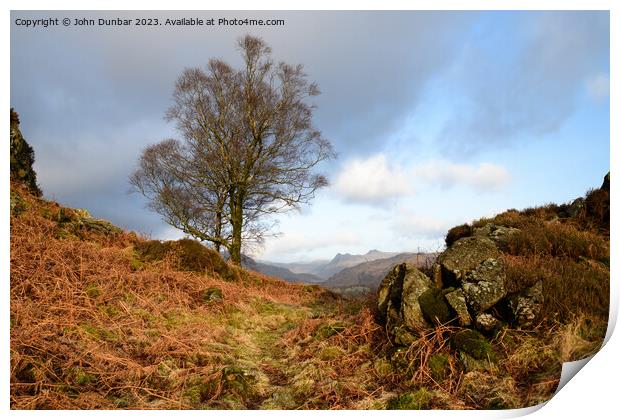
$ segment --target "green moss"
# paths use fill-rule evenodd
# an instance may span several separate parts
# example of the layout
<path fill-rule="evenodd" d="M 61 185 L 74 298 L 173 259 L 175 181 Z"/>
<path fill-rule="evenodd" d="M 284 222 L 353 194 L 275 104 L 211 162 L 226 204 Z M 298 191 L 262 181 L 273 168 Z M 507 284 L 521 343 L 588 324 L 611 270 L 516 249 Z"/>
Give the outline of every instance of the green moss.
<path fill-rule="evenodd" d="M 100 296 L 102 292 L 101 291 L 96 284 L 90 284 L 86 286 L 85 291 L 86 295 L 91 299 L 95 299 Z"/>
<path fill-rule="evenodd" d="M 113 317 L 119 314 L 119 309 L 113 305 L 109 305 L 103 304 L 102 305 L 98 305 L 97 308 L 101 313 L 109 317 Z"/>
<path fill-rule="evenodd" d="M 316 329 L 314 333 L 314 337 L 318 339 L 324 339 L 328 338 L 345 330 L 346 326 L 342 323 L 333 323 L 329 324 L 324 324 L 320 326 Z"/>
<path fill-rule="evenodd" d="M 425 388 L 421 388 L 415 392 L 404 394 L 393 398 L 388 401 L 387 406 L 387 410 L 414 410 L 429 409 L 433 395 Z"/>
<path fill-rule="evenodd" d="M 430 357 L 428 361 L 428 364 L 431 371 L 431 376 L 435 381 L 440 382 L 444 380 L 448 376 L 449 372 L 449 356 L 445 353 L 437 353 Z"/>
<path fill-rule="evenodd" d="M 73 372 L 73 380 L 76 385 L 81 386 L 86 386 L 96 382 L 98 377 L 85 371 L 81 368 L 76 368 Z"/>
<path fill-rule="evenodd" d="M 377 374 L 381 376 L 385 376 L 391 374 L 394 370 L 391 363 L 388 360 L 384 359 L 376 359 L 373 364 L 374 369 Z"/>
<path fill-rule="evenodd" d="M 450 309 L 442 291 L 442 290 L 434 288 L 430 288 L 419 296 L 418 300 L 421 309 L 424 316 L 429 322 L 443 324 L 447 323 L 452 318 Z"/>
<path fill-rule="evenodd" d="M 16 216 L 20 215 L 22 213 L 27 210 L 28 206 L 26 202 L 19 193 L 14 191 L 10 191 L 10 207 L 11 215 Z"/>
<path fill-rule="evenodd" d="M 328 346 L 321 348 L 318 354 L 319 359 L 326 361 L 336 359 L 344 355 L 345 351 L 341 348 L 337 346 Z"/>
<path fill-rule="evenodd" d="M 114 341 L 118 340 L 118 335 L 114 332 L 103 328 L 99 328 L 88 324 L 80 324 L 80 328 L 89 335 L 96 339 L 101 340 L 110 341 Z"/>
<path fill-rule="evenodd" d="M 457 333 L 452 337 L 452 343 L 455 349 L 465 353 L 477 360 L 489 360 L 494 361 L 496 357 L 491 345 L 484 337 L 482 334 L 474 330 L 465 330 Z"/>

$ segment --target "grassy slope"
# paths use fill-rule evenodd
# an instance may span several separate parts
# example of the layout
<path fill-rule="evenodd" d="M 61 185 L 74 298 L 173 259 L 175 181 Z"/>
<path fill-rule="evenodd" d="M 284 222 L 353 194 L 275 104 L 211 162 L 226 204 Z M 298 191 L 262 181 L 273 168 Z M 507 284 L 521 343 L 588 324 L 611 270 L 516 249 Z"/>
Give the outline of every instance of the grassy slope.
<path fill-rule="evenodd" d="M 13 184 L 11 196 L 11 408 L 473 408 L 521 407 L 538 403 L 551 397 L 559 378 L 559 362 L 584 356 L 595 350 L 603 337 L 591 332 L 602 325 L 581 312 L 562 323 L 551 323 L 530 331 L 505 329 L 490 341 L 500 360 L 488 369 L 465 372 L 448 340 L 455 327 L 441 327 L 429 331 L 410 347 L 395 352 L 372 314 L 373 301 L 344 300 L 317 286 L 295 285 L 254 273 L 213 264 L 202 274 L 185 271 L 173 255 L 157 261 L 144 261 L 136 252 L 146 241 L 132 233 L 120 232 L 86 218 L 85 222 L 56 204 L 32 197 L 22 188 Z M 220 289 L 222 299 L 211 293 Z"/>

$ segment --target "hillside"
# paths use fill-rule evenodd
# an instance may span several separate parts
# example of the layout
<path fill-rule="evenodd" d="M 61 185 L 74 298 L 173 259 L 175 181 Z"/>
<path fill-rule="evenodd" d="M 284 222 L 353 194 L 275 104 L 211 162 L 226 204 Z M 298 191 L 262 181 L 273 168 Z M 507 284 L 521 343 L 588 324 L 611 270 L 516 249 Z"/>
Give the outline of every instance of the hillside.
<path fill-rule="evenodd" d="M 431 266 L 401 262 L 390 268 L 376 292 L 359 299 L 345 298 L 317 285 L 293 284 L 226 263 L 216 252 L 193 240 L 153 241 L 94 218 L 84 209 L 71 209 L 41 197 L 31 165 L 34 155 L 22 137 L 25 158 L 11 170 L 10 213 L 10 399 L 11 409 L 494 409 L 526 407 L 547 401 L 555 392 L 563 363 L 592 355 L 603 343 L 609 312 L 610 252 L 610 174 L 601 186 L 568 204 L 512 210 L 448 230 L 445 249 Z M 340 255 L 329 263 L 333 267 L 385 255 L 373 251 L 367 256 Z"/>
<path fill-rule="evenodd" d="M 512 408 L 537 404 L 551 397 L 559 378 L 560 362 L 580 358 L 597 350 L 605 333 L 609 266 L 591 260 L 608 261 L 608 237 L 593 224 L 582 234 L 570 219 L 556 219 L 565 208 L 554 206 L 498 215 L 493 221 L 555 230 L 540 231 L 555 243 L 562 243 L 561 252 L 574 259 L 569 262 L 559 253 L 545 270 L 545 260 L 527 253 L 539 232 L 513 242 L 523 257 L 513 257 L 514 276 L 543 275 L 546 282 L 548 313 L 556 314 L 525 330 L 507 323 L 483 341 L 493 356 L 489 362 L 472 364 L 452 337 L 467 330 L 450 323 L 417 332 L 419 337 L 403 347 L 387 336 L 374 300 L 347 300 L 318 287 L 296 285 L 228 265 L 213 252 L 190 240 L 171 242 L 149 241 L 89 216 L 86 211 L 69 209 L 32 195 L 21 185 L 11 184 L 11 407 L 15 409 L 134 408 L 346 408 L 350 409 L 485 408 Z M 563 274 L 581 281 L 568 288 L 561 285 Z M 590 249 L 590 257 L 581 258 L 579 249 Z M 490 223 L 485 218 L 474 225 L 481 226 Z M 471 231 L 459 227 L 461 237 Z"/>
<path fill-rule="evenodd" d="M 403 253 L 389 258 L 383 258 L 365 262 L 342 270 L 331 276 L 328 280 L 323 283 L 324 287 L 336 288 L 359 287 L 367 288 L 369 290 L 376 290 L 381 281 L 392 267 L 399 264 L 408 263 L 418 267 L 431 266 L 437 254 L 431 253 Z"/>
<path fill-rule="evenodd" d="M 11 407 L 17 409 L 124 408 L 339 408 L 364 406 L 369 384 L 380 383 L 371 365 L 352 372 L 345 368 L 352 362 L 358 365 L 374 357 L 372 349 L 383 345 L 376 337 L 377 328 L 369 311 L 317 287 L 296 285 L 228 265 L 212 252 L 191 240 L 167 243 L 149 241 L 89 216 L 85 211 L 69 209 L 31 195 L 25 188 L 13 183 L 11 194 Z"/>

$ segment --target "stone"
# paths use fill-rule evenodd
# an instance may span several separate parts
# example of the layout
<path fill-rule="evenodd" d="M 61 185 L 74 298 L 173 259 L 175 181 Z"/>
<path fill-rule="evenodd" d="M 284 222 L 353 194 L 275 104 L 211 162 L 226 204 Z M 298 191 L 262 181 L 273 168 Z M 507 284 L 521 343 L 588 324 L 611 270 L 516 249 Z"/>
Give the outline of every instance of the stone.
<path fill-rule="evenodd" d="M 471 317 L 468 310 L 463 290 L 459 288 L 452 292 L 445 294 L 445 297 L 448 303 L 457 314 L 458 321 L 461 326 L 467 326 L 471 325 Z"/>
<path fill-rule="evenodd" d="M 501 323 L 499 320 L 492 315 L 487 313 L 482 313 L 484 314 L 479 314 L 476 318 L 476 327 L 481 330 L 487 332 L 492 331 L 498 327 Z"/>
<path fill-rule="evenodd" d="M 443 252 L 438 258 L 438 262 L 442 268 L 442 276 L 443 286 L 450 286 L 452 282 L 459 285 L 468 273 L 476 268 L 484 261 L 490 258 L 498 258 L 500 253 L 496 245 L 492 240 L 482 236 L 473 236 L 459 239 L 450 247 Z"/>
<path fill-rule="evenodd" d="M 434 287 L 441 289 L 443 288 L 443 283 L 441 273 L 441 265 L 435 262 L 432 266 L 432 282 Z"/>
<path fill-rule="evenodd" d="M 474 236 L 485 237 L 491 240 L 495 243 L 500 246 L 505 244 L 508 237 L 520 231 L 520 229 L 498 225 L 492 223 L 488 223 L 482 227 L 474 229 Z"/>
<path fill-rule="evenodd" d="M 566 216 L 569 217 L 573 218 L 578 216 L 584 208 L 585 206 L 585 199 L 581 197 L 575 199 L 568 207 L 566 211 Z"/>
<path fill-rule="evenodd" d="M 400 302 L 403 288 L 403 282 L 407 269 L 407 265 L 404 263 L 393 267 L 383 279 L 378 289 L 377 305 L 379 314 L 383 321 L 386 321 L 388 316 L 389 308 L 394 306 L 395 302 L 396 301 Z M 398 309 L 400 309 L 400 304 L 398 304 Z"/>
<path fill-rule="evenodd" d="M 422 313 L 427 321 L 433 324 L 437 324 L 438 325 L 447 323 L 452 318 L 450 309 L 442 291 L 442 290 L 434 288 L 430 288 L 419 296 L 418 300 Z"/>
<path fill-rule="evenodd" d="M 471 271 L 463 281 L 463 291 L 468 305 L 476 315 L 490 308 L 502 299 L 507 293 L 505 285 L 506 279 L 505 269 L 501 259 L 493 258 L 488 258 L 481 263 L 477 268 Z"/>
<path fill-rule="evenodd" d="M 428 328 L 429 326 L 424 317 L 419 302 L 419 297 L 431 287 L 431 281 L 427 276 L 412 265 L 406 265 L 406 269 L 402 289 L 402 309 L 401 307 L 402 318 L 406 326 L 414 331 L 422 329 Z"/>
<path fill-rule="evenodd" d="M 531 327 L 540 313 L 544 300 L 542 285 L 542 281 L 539 281 L 534 285 L 524 290 L 510 300 L 510 304 L 515 320 L 516 324 L 522 327 Z"/>
<path fill-rule="evenodd" d="M 393 328 L 394 343 L 401 346 L 409 346 L 416 340 L 416 336 L 410 332 L 407 328 L 402 325 Z"/>
<path fill-rule="evenodd" d="M 605 175 L 603 183 L 600 188 L 600 189 L 605 191 L 609 193 L 610 191 L 610 172 L 609 172 Z"/>
<path fill-rule="evenodd" d="M 204 290 L 203 290 L 202 294 L 202 298 L 205 303 L 217 302 L 222 300 L 223 298 L 223 294 L 221 289 L 217 287 L 211 287 Z"/>

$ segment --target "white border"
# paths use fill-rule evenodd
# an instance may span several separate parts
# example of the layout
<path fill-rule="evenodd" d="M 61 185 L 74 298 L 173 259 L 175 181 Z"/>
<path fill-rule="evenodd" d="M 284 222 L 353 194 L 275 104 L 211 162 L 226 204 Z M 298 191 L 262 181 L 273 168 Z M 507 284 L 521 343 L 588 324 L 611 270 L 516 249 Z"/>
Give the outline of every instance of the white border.
<path fill-rule="evenodd" d="M 350 2 L 321 0 L 295 2 L 276 0 L 267 0 L 259 4 L 253 1 L 217 2 L 178 0 L 174 2 L 153 1 L 145 4 L 123 0 L 81 2 L 73 0 L 55 1 L 52 8 L 49 1 L 25 1 L 4 1 L 7 6 L 2 31 L 3 75 L 2 95 L 8 105 L 6 111 L 10 106 L 10 65 L 9 60 L 10 10 L 253 10 L 483 10 L 611 10 L 610 76 L 611 92 L 611 138 L 615 140 L 610 145 L 611 167 L 614 174 L 619 151 L 620 128 L 614 116 L 620 115 L 620 101 L 618 77 L 620 73 L 619 29 L 620 19 L 620 2 L 609 0 L 494 0 L 438 0 L 434 1 L 404 0 L 386 0 L 379 2 Z M 532 418 L 559 418 L 568 417 L 609 418 L 618 410 L 616 381 L 620 376 L 619 343 L 617 337 L 610 336 L 617 319 L 618 305 L 617 266 L 616 261 L 618 245 L 618 226 L 613 212 L 612 217 L 612 302 L 607 344 L 583 369 L 574 380 L 570 381 L 544 408 L 531 414 Z M 213 416 L 237 417 L 251 415 L 257 418 L 322 416 L 320 417 L 356 418 L 367 416 L 388 418 L 418 416 L 426 418 L 494 418 L 524 415 L 531 410 L 457 412 L 441 411 L 412 413 L 404 412 L 368 412 L 346 411 L 313 413 L 309 412 L 213 412 Z M 9 343 L 8 321 L 9 317 L 9 241 L 5 239 L 0 246 L 0 259 L 3 273 L 0 294 L 3 298 L 1 338 L 3 343 Z M 129 415 L 133 417 L 164 418 L 177 415 L 202 417 L 212 412 L 109 412 L 94 411 L 87 414 L 96 418 Z M 9 208 L 8 204 L 9 174 L 8 160 L 6 156 L 0 162 L 4 175 L 0 180 L 3 192 L 0 214 L 4 222 L 0 228 L 4 238 L 9 238 Z M 0 348 L 0 371 L 3 379 L 0 383 L 0 394 L 3 398 L 2 411 L 9 411 L 9 347 L 3 344 Z M 48 418 L 78 417 L 78 412 L 38 412 L 10 411 L 9 415 L 13 417 L 37 417 L 41 414 Z M 612 209 L 618 208 L 618 195 L 620 191 L 615 181 L 612 185 Z M 9 153 L 5 142 L 4 153 Z"/>

